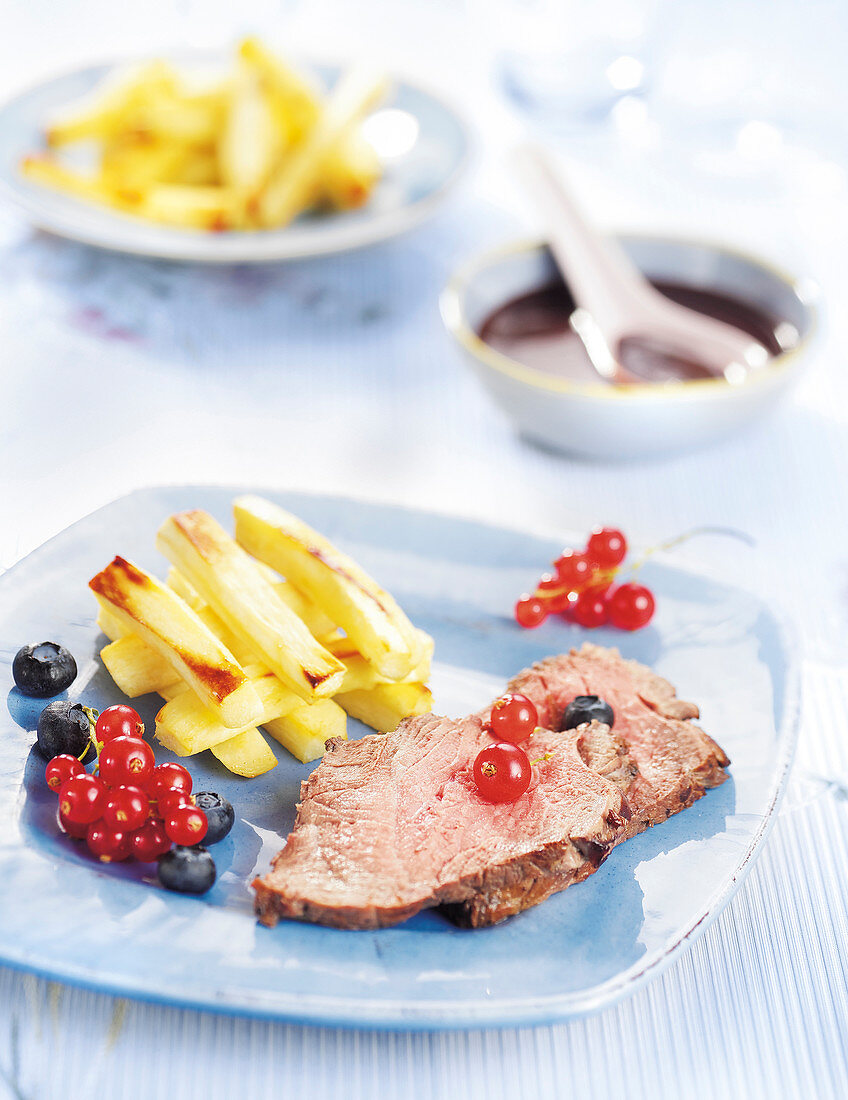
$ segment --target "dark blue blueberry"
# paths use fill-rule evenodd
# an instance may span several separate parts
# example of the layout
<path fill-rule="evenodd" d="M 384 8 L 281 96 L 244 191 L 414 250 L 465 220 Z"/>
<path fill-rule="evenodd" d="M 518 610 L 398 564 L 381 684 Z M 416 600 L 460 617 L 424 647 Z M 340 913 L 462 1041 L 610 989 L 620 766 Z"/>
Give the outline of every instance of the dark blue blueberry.
<path fill-rule="evenodd" d="M 201 894 L 207 892 L 216 881 L 216 868 L 213 858 L 204 847 L 175 846 L 158 860 L 158 875 L 160 883 L 167 889 L 184 893 Z"/>
<path fill-rule="evenodd" d="M 562 729 L 571 729 L 583 724 L 596 720 L 611 727 L 614 723 L 614 713 L 612 708 L 606 701 L 595 695 L 577 696 L 565 709 L 562 721 Z"/>
<path fill-rule="evenodd" d="M 207 818 L 208 826 L 207 832 L 204 838 L 204 845 L 210 845 L 216 843 L 228 835 L 233 826 L 235 817 L 233 808 L 230 802 L 216 793 L 210 792 L 200 792 L 193 795 L 196 807 L 204 812 Z"/>
<path fill-rule="evenodd" d="M 50 760 L 58 754 L 67 754 L 77 757 L 85 763 L 94 758 L 95 752 L 91 739 L 91 724 L 82 704 L 65 701 L 54 701 L 46 706 L 39 717 L 37 727 L 37 745 L 46 760 Z"/>
<path fill-rule="evenodd" d="M 19 650 L 14 659 L 12 669 L 14 681 L 21 692 L 28 696 L 38 698 L 48 698 L 57 695 L 68 688 L 77 677 L 77 666 L 74 658 L 68 650 L 54 642 L 43 642 L 36 645 L 26 645 Z"/>

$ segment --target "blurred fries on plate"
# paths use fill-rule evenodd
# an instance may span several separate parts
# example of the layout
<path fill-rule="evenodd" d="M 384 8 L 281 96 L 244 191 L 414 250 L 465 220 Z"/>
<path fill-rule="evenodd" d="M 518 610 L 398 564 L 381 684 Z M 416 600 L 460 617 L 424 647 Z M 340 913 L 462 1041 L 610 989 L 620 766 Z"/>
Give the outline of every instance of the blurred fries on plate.
<path fill-rule="evenodd" d="M 160 224 L 205 231 L 278 229 L 308 210 L 343 211 L 367 204 L 382 173 L 379 156 L 363 134 L 362 123 L 389 94 L 389 82 L 384 75 L 356 67 L 344 72 L 329 91 L 276 56 L 254 37 L 240 43 L 231 72 L 202 84 L 164 61 L 151 61 L 117 79 L 111 78 L 86 100 L 47 122 L 44 150 L 23 157 L 20 168 L 26 180 Z M 87 168 L 80 167 L 77 149 L 94 153 Z"/>
<path fill-rule="evenodd" d="M 250 778 L 273 769 L 277 760 L 262 731 L 304 763 L 321 757 L 328 738 L 346 737 L 348 715 L 382 733 L 394 729 L 404 718 L 430 711 L 433 701 L 428 687 L 434 640 L 412 624 L 396 602 L 360 565 L 301 520 L 261 497 L 244 496 L 235 501 L 235 537 L 230 536 L 211 515 L 197 510 L 171 515 L 160 527 L 156 544 L 172 565 L 165 584 L 134 563 L 117 557 L 88 583 L 99 604 L 98 625 L 110 641 L 99 653 L 116 686 L 130 698 L 156 692 L 165 700 L 156 717 L 155 735 L 161 744 L 182 758 L 208 750 L 231 772 Z"/>

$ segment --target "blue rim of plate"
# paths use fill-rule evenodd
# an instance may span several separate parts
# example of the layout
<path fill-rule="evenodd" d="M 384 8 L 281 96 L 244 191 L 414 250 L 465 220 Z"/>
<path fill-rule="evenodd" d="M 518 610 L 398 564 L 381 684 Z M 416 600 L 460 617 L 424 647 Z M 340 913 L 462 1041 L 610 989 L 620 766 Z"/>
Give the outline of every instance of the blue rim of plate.
<path fill-rule="evenodd" d="M 108 251 L 169 261 L 221 264 L 270 263 L 336 254 L 378 244 L 415 228 L 430 216 L 462 177 L 470 161 L 472 143 L 468 126 L 456 109 L 437 93 L 415 81 L 393 77 L 396 99 L 410 96 L 441 116 L 441 124 L 451 131 L 447 142 L 455 144 L 451 166 L 435 184 L 407 203 L 375 213 L 367 204 L 359 210 L 298 220 L 281 230 L 213 234 L 158 225 L 40 187 L 21 178 L 15 167 L 21 157 L 37 149 L 4 143 L 2 131 L 11 116 L 55 88 L 74 81 L 96 83 L 116 71 L 145 59 L 131 56 L 69 69 L 8 96 L 0 105 L 0 193 L 36 227 L 64 238 Z M 221 51 L 163 52 L 164 59 L 187 65 L 224 61 Z M 338 74 L 342 65 L 300 58 L 298 62 L 328 82 Z M 389 165 L 387 177 L 397 170 Z M 396 106 L 394 99 L 384 106 Z"/>
<path fill-rule="evenodd" d="M 668 944 L 639 967 L 633 967 L 585 993 L 490 1000 L 472 1007 L 459 1000 L 427 1000 L 421 1009 L 407 998 L 368 1002 L 359 997 L 347 1001 L 337 996 L 299 995 L 287 1001 L 285 995 L 275 991 L 272 1004 L 263 1004 L 254 991 L 225 990 L 218 1001 L 163 990 L 156 982 L 129 981 L 100 974 L 95 967 L 69 964 L 44 965 L 17 952 L 6 936 L 0 937 L 0 964 L 95 991 L 180 1008 L 324 1026 L 365 1027 L 387 1030 L 462 1030 L 475 1028 L 529 1026 L 561 1022 L 605 1009 L 635 991 L 671 964 L 686 946 L 709 927 L 738 890 L 771 828 L 786 785 L 796 746 L 801 706 L 800 667 L 797 638 L 788 621 L 768 608 L 786 661 L 780 720 L 776 730 L 777 755 L 773 763 L 767 801 L 761 819 L 731 875 L 710 898 L 703 911 L 688 922 Z M 547 534 L 462 519 L 458 516 L 351 498 L 317 494 L 279 493 L 264 488 L 213 487 L 232 497 L 245 491 L 325 501 L 329 504 L 359 504 L 365 507 L 387 508 L 412 517 L 459 524 L 482 534 L 515 533 L 556 545 Z M 138 490 L 97 509 L 54 536 L 0 576 L 1 589 L 38 554 L 69 535 L 88 520 L 121 503 L 153 493 L 172 494 L 211 491 L 212 486 L 165 486 Z M 675 567 L 677 575 L 709 580 L 713 579 Z M 18 801 L 23 797 L 22 776 L 16 777 Z M 657 564 L 664 567 L 669 555 L 657 555 Z M 726 591 L 749 595 L 718 581 Z"/>

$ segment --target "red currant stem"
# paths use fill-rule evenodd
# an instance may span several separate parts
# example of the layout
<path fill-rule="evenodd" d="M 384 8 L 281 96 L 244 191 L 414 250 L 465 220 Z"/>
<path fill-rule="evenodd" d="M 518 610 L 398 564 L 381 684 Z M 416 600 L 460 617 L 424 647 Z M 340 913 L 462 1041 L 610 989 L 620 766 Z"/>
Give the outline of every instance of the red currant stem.
<path fill-rule="evenodd" d="M 529 763 L 533 766 L 546 762 L 553 758 L 554 754 L 553 752 L 546 752 L 542 757 L 535 760 L 531 760 Z"/>
<path fill-rule="evenodd" d="M 636 574 L 642 567 L 655 553 L 669 550 L 683 543 L 696 536 L 709 534 L 725 536 L 735 538 L 752 547 L 756 546 L 756 540 L 748 534 L 737 529 L 717 526 L 705 526 L 695 528 L 664 542 L 649 548 L 636 562 L 631 568 L 631 574 L 634 578 Z"/>
<path fill-rule="evenodd" d="M 620 566 L 617 566 L 606 569 L 602 569 L 593 574 L 584 587 L 588 589 L 594 588 L 601 584 L 612 584 L 620 570 Z"/>
<path fill-rule="evenodd" d="M 549 600 L 558 596 L 565 595 L 573 591 L 582 591 L 588 588 L 593 588 L 600 584 L 611 584 L 620 570 L 618 566 L 599 570 L 586 579 L 579 585 L 567 584 L 551 588 L 538 588 L 534 591 L 533 596 L 543 601 Z"/>
<path fill-rule="evenodd" d="M 93 708 L 83 706 L 82 708 L 89 721 L 89 744 L 83 750 L 81 754 L 78 758 L 81 763 L 83 758 L 87 753 L 90 746 L 94 747 L 95 752 L 98 756 L 102 748 L 102 743 L 97 742 L 94 732 L 100 712 Z"/>

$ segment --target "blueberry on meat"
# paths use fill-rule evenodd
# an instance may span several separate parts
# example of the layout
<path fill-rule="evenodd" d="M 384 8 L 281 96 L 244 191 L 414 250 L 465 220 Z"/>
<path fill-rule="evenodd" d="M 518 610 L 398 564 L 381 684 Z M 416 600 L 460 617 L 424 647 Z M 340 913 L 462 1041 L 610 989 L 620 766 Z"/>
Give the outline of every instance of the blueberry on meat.
<path fill-rule="evenodd" d="M 571 729 L 594 720 L 612 727 L 614 723 L 614 713 L 612 708 L 606 701 L 595 695 L 577 696 L 565 709 L 562 722 L 562 730 Z"/>
<path fill-rule="evenodd" d="M 37 742 L 39 749 L 46 759 L 50 760 L 61 754 L 70 754 L 85 763 L 94 758 L 95 751 L 91 738 L 91 725 L 89 717 L 81 703 L 73 703 L 66 701 L 54 701 L 46 706 L 39 717 L 37 727 Z"/>
<path fill-rule="evenodd" d="M 77 677 L 77 666 L 74 658 L 68 650 L 55 642 L 43 642 L 36 645 L 26 645 L 19 650 L 14 659 L 12 669 L 14 681 L 21 692 L 29 697 L 46 698 L 57 695 L 69 687 Z"/>
<path fill-rule="evenodd" d="M 208 824 L 207 831 L 203 839 L 205 845 L 213 844 L 223 839 L 232 829 L 234 822 L 234 811 L 230 802 L 216 793 L 206 791 L 193 794 L 194 804 L 205 813 Z"/>
<path fill-rule="evenodd" d="M 167 889 L 183 893 L 201 894 L 207 892 L 216 881 L 216 869 L 214 861 L 208 851 L 202 847 L 175 846 L 158 860 L 158 877 L 161 884 Z"/>

